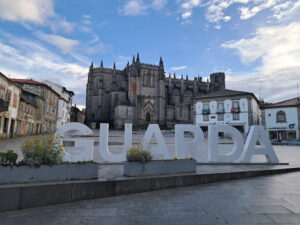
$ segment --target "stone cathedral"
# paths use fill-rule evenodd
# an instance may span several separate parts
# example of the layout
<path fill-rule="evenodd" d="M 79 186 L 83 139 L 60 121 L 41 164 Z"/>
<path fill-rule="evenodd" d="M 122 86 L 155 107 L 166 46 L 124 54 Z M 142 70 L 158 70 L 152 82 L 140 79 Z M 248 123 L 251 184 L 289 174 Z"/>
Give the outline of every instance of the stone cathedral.
<path fill-rule="evenodd" d="M 98 128 L 100 123 L 109 123 L 112 128 L 119 129 L 123 129 L 125 123 L 132 123 L 135 129 L 147 127 L 149 123 L 155 123 L 159 124 L 161 128 L 174 128 L 174 124 L 185 123 L 193 123 L 195 115 L 193 97 L 225 89 L 225 73 L 215 73 L 210 75 L 210 81 L 202 81 L 202 77 L 195 77 L 194 80 L 189 80 L 188 76 L 176 78 L 176 75 L 167 77 L 165 75 L 163 60 L 160 58 L 159 65 L 145 64 L 140 62 L 139 54 L 137 54 L 136 59 L 133 55 L 132 63 L 127 65 L 123 70 L 118 70 L 114 64 L 113 68 L 105 68 L 102 60 L 99 68 L 94 66 L 92 62 L 89 70 L 86 92 L 86 124 L 93 128 Z"/>

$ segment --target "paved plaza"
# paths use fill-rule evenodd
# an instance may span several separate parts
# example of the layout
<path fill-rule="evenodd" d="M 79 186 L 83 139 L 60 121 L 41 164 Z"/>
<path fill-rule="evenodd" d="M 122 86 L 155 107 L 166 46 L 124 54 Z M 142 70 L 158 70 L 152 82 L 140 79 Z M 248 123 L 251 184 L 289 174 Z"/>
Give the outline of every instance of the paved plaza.
<path fill-rule="evenodd" d="M 300 146 L 273 146 L 275 150 L 280 162 L 286 163 L 287 161 L 291 165 L 300 166 Z M 21 146 L 27 139 L 34 139 L 36 136 L 32 136 L 28 137 L 19 137 L 12 139 L 6 139 L 0 140 L 0 152 L 6 151 L 10 149 L 14 150 L 19 156 L 18 160 L 22 160 L 23 156 L 22 157 Z M 124 137 L 124 131 L 109 130 L 109 148 L 113 153 L 117 153 L 121 151 L 123 147 Z M 94 152 L 94 161 L 101 162 L 101 163 L 105 162 L 101 156 L 98 149 L 99 143 L 99 130 L 94 130 L 94 135 L 83 138 L 94 140 L 95 149 Z M 174 133 L 167 133 L 163 131 L 163 136 L 166 143 L 169 151 L 172 157 L 176 156 L 175 155 L 175 140 Z M 225 139 L 219 139 L 219 151 L 222 153 L 226 153 L 230 152 L 233 146 L 231 143 L 231 140 Z M 202 144 L 199 149 L 203 158 L 203 161 L 206 161 L 208 157 L 208 142 L 206 138 Z M 141 143 L 145 132 L 133 132 L 133 144 Z M 253 158 L 253 162 L 265 162 L 266 160 L 264 156 L 256 156 Z M 185 137 L 185 141 L 191 141 L 194 139 L 191 137 Z M 156 144 L 155 138 L 152 138 L 151 144 Z M 162 157 L 158 155 L 153 157 L 155 159 L 159 159 Z M 45 137 L 48 135 L 38 136 L 41 137 Z M 76 137 L 78 138 L 82 138 L 84 137 Z M 68 148 L 65 149 L 68 151 Z"/>
<path fill-rule="evenodd" d="M 135 225 L 160 224 L 167 225 L 178 224 L 185 225 L 208 224 L 233 224 L 237 225 L 244 224 L 251 225 L 266 224 L 300 224 L 300 172 L 290 173 L 224 182 L 201 185 L 136 194 L 72 203 L 0 213 L 0 225 L 57 225 L 61 224 L 80 225 L 114 225 L 130 224 Z"/>

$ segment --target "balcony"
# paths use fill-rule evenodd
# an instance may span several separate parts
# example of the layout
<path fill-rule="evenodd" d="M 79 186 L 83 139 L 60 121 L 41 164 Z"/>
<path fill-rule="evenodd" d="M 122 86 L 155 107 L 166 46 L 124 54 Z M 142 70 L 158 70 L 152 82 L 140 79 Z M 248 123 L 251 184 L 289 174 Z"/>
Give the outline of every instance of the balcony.
<path fill-rule="evenodd" d="M 9 102 L 0 98 L 0 112 L 8 111 L 9 106 Z"/>
<path fill-rule="evenodd" d="M 238 107 L 232 107 L 231 109 L 231 113 L 239 113 L 240 112 L 240 108 Z"/>
<path fill-rule="evenodd" d="M 210 114 L 210 110 L 208 109 L 203 109 L 203 115 L 207 115 Z"/>

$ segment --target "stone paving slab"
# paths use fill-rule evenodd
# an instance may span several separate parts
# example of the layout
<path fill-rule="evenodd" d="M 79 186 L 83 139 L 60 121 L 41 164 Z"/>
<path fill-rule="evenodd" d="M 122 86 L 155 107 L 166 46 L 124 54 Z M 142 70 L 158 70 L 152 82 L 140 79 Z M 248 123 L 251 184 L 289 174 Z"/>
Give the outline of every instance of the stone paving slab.
<path fill-rule="evenodd" d="M 60 224 L 81 225 L 91 225 L 95 224 L 108 225 L 130 225 L 141 224 L 146 225 L 159 224 L 163 225 L 168 224 L 177 224 L 181 225 L 198 224 L 217 224 L 240 225 L 244 224 L 251 225 L 272 225 L 276 224 L 293 225 L 300 224 L 300 200 L 300 172 L 292 172 L 283 174 L 236 180 L 163 190 L 91 200 L 20 210 L 4 212 L 0 213 L 0 225 L 41 225 L 56 225 Z"/>

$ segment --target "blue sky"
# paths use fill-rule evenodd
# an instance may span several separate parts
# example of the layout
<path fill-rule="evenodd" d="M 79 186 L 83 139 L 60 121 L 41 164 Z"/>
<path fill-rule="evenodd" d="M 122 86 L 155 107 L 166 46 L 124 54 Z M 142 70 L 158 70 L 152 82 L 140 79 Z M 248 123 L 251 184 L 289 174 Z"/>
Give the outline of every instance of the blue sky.
<path fill-rule="evenodd" d="M 87 0 L 0 0 L 0 71 L 13 78 L 30 78 L 41 81 L 48 79 L 61 84 L 75 92 L 74 103 L 81 105 L 85 105 L 85 89 L 88 69 L 91 62 L 98 66 L 102 58 L 106 67 L 112 67 L 114 61 L 121 70 L 138 51 L 142 62 L 158 64 L 160 55 L 163 57 L 166 73 L 172 73 L 176 72 L 177 76 L 188 74 L 191 79 L 195 76 L 207 77 L 211 72 L 222 71 L 226 73 L 227 88 L 254 92 L 258 96 L 272 102 L 297 96 L 297 81 L 300 86 L 300 0 L 212 0 L 208 1 L 200 0 Z"/>

